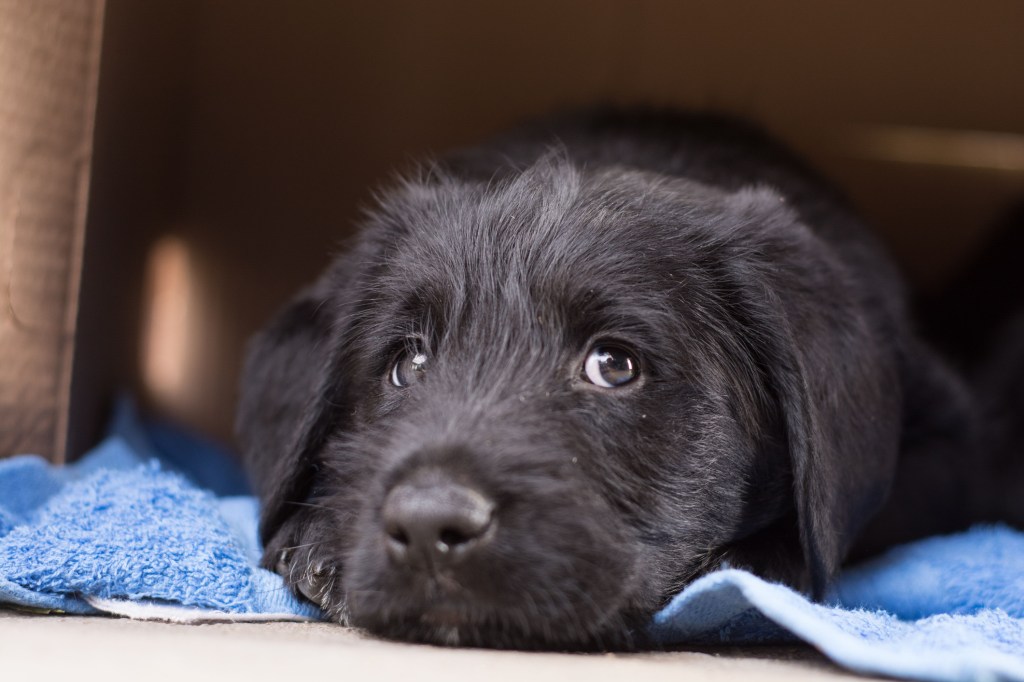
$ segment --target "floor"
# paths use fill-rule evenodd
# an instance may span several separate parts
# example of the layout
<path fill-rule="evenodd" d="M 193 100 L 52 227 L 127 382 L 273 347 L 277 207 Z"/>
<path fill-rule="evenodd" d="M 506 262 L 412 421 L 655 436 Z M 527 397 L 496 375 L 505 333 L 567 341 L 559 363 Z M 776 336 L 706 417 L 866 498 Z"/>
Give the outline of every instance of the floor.
<path fill-rule="evenodd" d="M 178 625 L 100 617 L 36 616 L 0 609 L 0 680 L 56 680 L 80 682 L 120 680 L 275 680 L 402 680 L 458 682 L 462 680 L 527 680 L 531 682 L 580 679 L 596 682 L 604 680 L 777 680 L 789 682 L 859 679 L 834 667 L 812 649 L 801 647 L 771 647 L 634 654 L 548 654 L 441 648 L 385 642 L 336 625 L 300 623 Z"/>

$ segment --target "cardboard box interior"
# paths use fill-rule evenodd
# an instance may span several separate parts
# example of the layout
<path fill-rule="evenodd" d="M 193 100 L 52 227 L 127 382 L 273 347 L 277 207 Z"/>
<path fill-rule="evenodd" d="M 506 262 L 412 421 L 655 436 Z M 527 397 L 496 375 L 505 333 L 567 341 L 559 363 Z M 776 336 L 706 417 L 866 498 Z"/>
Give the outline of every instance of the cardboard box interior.
<path fill-rule="evenodd" d="M 0 457 L 17 452 L 38 452 L 52 457 L 65 450 L 75 323 L 83 243 L 102 18 L 100 1 L 67 3 L 0 0 Z"/>
<path fill-rule="evenodd" d="M 429 2 L 347 3 L 249 0 L 110 0 L 106 1 L 92 175 L 75 340 L 66 450 L 74 457 L 96 440 L 112 396 L 127 386 L 163 412 L 222 439 L 229 439 L 241 352 L 245 339 L 297 288 L 314 278 L 346 237 L 373 187 L 413 158 L 477 141 L 524 118 L 593 103 L 650 104 L 724 110 L 752 118 L 784 138 L 844 187 L 878 230 L 917 287 L 939 287 L 979 248 L 993 219 L 1024 194 L 1024 5 L 1013 0 L 955 3 L 718 2 L 522 0 L 512 3 Z"/>

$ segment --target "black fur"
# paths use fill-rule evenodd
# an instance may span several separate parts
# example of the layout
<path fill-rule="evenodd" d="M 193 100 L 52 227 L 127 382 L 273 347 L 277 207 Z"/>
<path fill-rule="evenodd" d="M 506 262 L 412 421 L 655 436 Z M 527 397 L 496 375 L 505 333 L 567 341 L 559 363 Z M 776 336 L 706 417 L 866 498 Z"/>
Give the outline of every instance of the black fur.
<path fill-rule="evenodd" d="M 485 147 L 455 154 L 381 194 L 356 244 L 252 341 L 237 428 L 263 503 L 264 560 L 337 618 L 386 636 L 440 643 L 525 648 L 613 648 L 642 644 L 643 622 L 670 597 L 698 575 L 729 562 L 820 596 L 895 485 L 900 494 L 862 543 L 863 551 L 963 523 L 970 501 L 963 476 L 944 481 L 966 509 L 938 505 L 934 519 L 915 510 L 914 476 L 939 458 L 961 473 L 976 432 L 968 391 L 910 330 L 902 285 L 888 259 L 843 200 L 771 141 L 744 125 L 711 116 L 672 114 L 602 114 L 551 121 L 522 130 Z M 494 539 L 456 566 L 430 572 L 390 560 L 380 511 L 391 486 L 425 469 L 453 478 L 496 501 Z M 600 389 L 580 378 L 583 359 L 597 340 L 634 348 L 641 365 L 641 379 L 617 389 Z M 430 357 L 424 380 L 405 389 L 388 383 L 389 368 L 412 337 L 422 338 Z"/>

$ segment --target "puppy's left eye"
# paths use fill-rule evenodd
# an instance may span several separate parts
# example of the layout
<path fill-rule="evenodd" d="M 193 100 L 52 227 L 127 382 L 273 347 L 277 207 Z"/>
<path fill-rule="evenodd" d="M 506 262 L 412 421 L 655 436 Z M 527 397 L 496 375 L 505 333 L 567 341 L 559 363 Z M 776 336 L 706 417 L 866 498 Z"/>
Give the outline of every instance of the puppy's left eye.
<path fill-rule="evenodd" d="M 585 379 L 594 385 L 604 388 L 616 388 L 634 381 L 639 375 L 639 362 L 633 354 L 622 348 L 615 346 L 598 345 L 591 349 L 584 362 L 582 374 Z"/>
<path fill-rule="evenodd" d="M 426 370 L 428 359 L 427 354 L 418 348 L 403 351 L 396 359 L 389 376 L 391 384 L 400 388 L 407 387 L 421 379 Z"/>

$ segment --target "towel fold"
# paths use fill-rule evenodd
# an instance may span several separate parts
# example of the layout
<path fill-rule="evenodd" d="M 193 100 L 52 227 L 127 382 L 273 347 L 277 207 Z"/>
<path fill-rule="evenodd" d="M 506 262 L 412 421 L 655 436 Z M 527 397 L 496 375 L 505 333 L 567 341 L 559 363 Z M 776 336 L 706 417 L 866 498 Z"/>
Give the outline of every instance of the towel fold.
<path fill-rule="evenodd" d="M 145 422 L 126 401 L 118 410 L 110 437 L 81 460 L 67 467 L 52 467 L 36 456 L 22 456 L 0 461 L 0 603 L 45 612 L 117 614 L 137 618 L 177 621 L 320 619 L 317 608 L 292 596 L 278 576 L 259 567 L 258 505 L 248 493 L 236 459 L 216 446 L 167 425 Z M 789 589 L 733 568 L 719 571 L 693 582 L 653 619 L 651 633 L 665 644 L 743 644 L 804 640 L 852 671 L 920 680 L 1024 680 L 1024 534 L 1003 526 L 987 526 L 953 536 L 933 538 L 894 549 L 882 557 L 844 572 L 826 604 L 815 604 Z"/>
<path fill-rule="evenodd" d="M 258 567 L 260 552 L 257 527 L 258 504 L 250 495 L 214 495 L 244 491 L 244 477 L 233 459 L 211 444 L 160 424 L 142 422 L 128 402 L 120 406 L 110 437 L 79 461 L 66 467 L 52 467 L 39 457 L 23 456 L 0 461 L 0 602 L 32 610 L 82 614 L 104 612 L 176 621 L 216 620 L 319 619 L 319 609 L 293 597 L 279 576 Z M 197 477 L 214 491 L 199 486 Z"/>
<path fill-rule="evenodd" d="M 1024 620 L 1020 602 L 1020 555 L 1000 566 L 1003 546 L 993 556 L 984 577 L 991 581 L 987 586 L 969 584 L 979 576 L 957 571 L 963 560 L 947 570 L 944 559 L 967 551 L 984 564 L 977 547 L 1005 545 L 1024 549 L 1023 534 L 1006 528 L 977 528 L 965 533 L 908 545 L 843 577 L 828 604 L 815 604 L 783 585 L 769 583 L 741 570 L 723 570 L 706 576 L 691 584 L 655 617 L 652 632 L 665 643 L 750 644 L 801 640 L 814 646 L 834 662 L 856 672 L 918 680 L 941 681 L 1024 680 Z M 931 615 L 901 620 L 898 612 L 904 607 Z M 929 584 L 911 584 L 922 571 L 937 578 Z M 960 603 L 950 593 L 972 595 Z"/>

